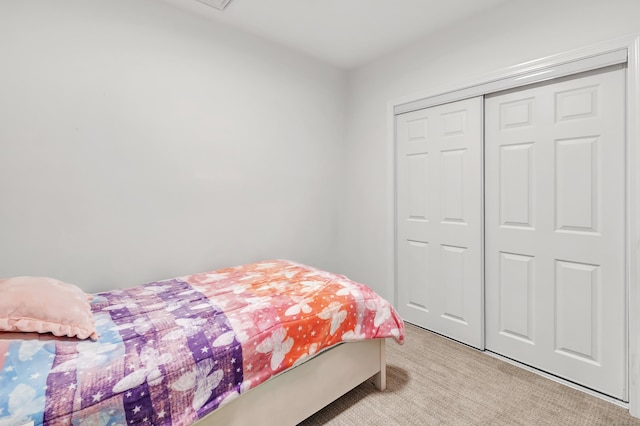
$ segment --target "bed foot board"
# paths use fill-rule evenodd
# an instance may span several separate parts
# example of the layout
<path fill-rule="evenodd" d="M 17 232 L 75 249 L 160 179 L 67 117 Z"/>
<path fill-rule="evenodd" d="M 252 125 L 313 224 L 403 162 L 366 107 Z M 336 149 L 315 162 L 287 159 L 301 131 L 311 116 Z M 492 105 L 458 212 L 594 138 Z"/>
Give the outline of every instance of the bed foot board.
<path fill-rule="evenodd" d="M 384 390 L 386 386 L 386 372 L 385 339 L 377 339 L 339 345 L 292 369 L 271 379 L 224 405 L 197 422 L 197 426 L 241 426 L 252 425 L 271 426 L 294 425 L 308 417 L 363 382 L 372 381 L 377 389 Z"/>

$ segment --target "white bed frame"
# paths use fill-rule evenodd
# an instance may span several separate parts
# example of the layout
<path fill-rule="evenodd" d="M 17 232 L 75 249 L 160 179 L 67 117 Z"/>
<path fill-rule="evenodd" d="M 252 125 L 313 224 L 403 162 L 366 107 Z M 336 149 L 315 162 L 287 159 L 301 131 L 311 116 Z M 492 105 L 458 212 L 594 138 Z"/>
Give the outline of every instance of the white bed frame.
<path fill-rule="evenodd" d="M 313 414 L 368 379 L 372 380 L 377 389 L 384 390 L 386 386 L 385 338 L 357 342 L 345 343 L 321 353 L 308 361 L 265 382 L 217 409 L 196 423 L 197 426 L 212 426 L 217 425 L 234 426 L 249 425 L 280 426 L 295 425 Z"/>

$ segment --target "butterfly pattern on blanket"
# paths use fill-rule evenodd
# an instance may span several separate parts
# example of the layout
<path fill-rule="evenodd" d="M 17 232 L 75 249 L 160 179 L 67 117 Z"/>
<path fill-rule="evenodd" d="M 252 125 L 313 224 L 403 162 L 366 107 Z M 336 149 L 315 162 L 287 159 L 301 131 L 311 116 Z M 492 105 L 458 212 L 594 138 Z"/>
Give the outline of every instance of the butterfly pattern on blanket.
<path fill-rule="evenodd" d="M 404 324 L 390 304 L 367 287 L 342 276 L 286 260 L 273 260 L 191 275 L 130 288 L 95 294 L 91 305 L 100 338 L 97 342 L 62 338 L 0 339 L 0 426 L 29 423 L 52 424 L 128 425 L 134 424 L 188 425 L 249 389 L 341 342 L 390 337 L 402 344 L 404 336 Z"/>

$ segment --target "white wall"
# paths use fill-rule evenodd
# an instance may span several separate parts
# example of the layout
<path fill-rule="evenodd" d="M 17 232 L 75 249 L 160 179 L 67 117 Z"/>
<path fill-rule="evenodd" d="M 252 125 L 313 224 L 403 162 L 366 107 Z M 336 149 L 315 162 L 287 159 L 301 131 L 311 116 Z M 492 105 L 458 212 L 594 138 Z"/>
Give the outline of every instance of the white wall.
<path fill-rule="evenodd" d="M 394 237 L 391 228 L 393 221 L 392 175 L 392 142 L 389 138 L 387 107 L 389 102 L 415 94 L 438 93 L 441 88 L 463 87 L 465 83 L 496 71 L 525 62 L 634 33 L 640 32 L 640 0 L 549 0 L 527 1 L 515 0 L 452 28 L 448 28 L 402 50 L 359 68 L 350 74 L 350 92 L 348 112 L 347 144 L 345 152 L 347 163 L 347 188 L 341 220 L 341 258 L 340 270 L 354 279 L 369 284 L 384 297 L 394 300 L 393 253 Z"/>
<path fill-rule="evenodd" d="M 156 0 L 9 0 L 0 2 L 0 238 L 0 277 L 23 275 L 48 275 L 77 284 L 89 291 L 98 291 L 268 258 L 289 258 L 329 269 L 334 268 L 337 239 L 337 207 L 345 126 L 346 73 L 243 33 L 209 22 Z"/>
<path fill-rule="evenodd" d="M 336 270 L 368 284 L 388 299 L 393 299 L 392 238 L 389 228 L 392 210 L 387 111 L 388 101 L 455 85 L 519 63 L 639 31 L 640 2 L 636 0 L 516 0 L 353 71 L 348 74 L 256 38 L 188 14 L 157 0 L 6 0 L 0 6 L 0 277 L 29 274 L 54 276 L 96 291 L 266 258 L 285 257 Z"/>

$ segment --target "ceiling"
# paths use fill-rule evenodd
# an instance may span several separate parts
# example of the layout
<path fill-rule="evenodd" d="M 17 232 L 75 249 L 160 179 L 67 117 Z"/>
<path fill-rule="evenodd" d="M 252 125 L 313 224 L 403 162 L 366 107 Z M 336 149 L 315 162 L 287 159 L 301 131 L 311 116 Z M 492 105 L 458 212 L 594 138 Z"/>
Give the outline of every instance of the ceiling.
<path fill-rule="evenodd" d="M 168 3 L 218 22 L 231 26 L 305 53 L 342 68 L 353 68 L 424 37 L 431 33 L 511 0 L 288 0 L 232 0 L 223 12 L 196 0 L 164 0 Z"/>

